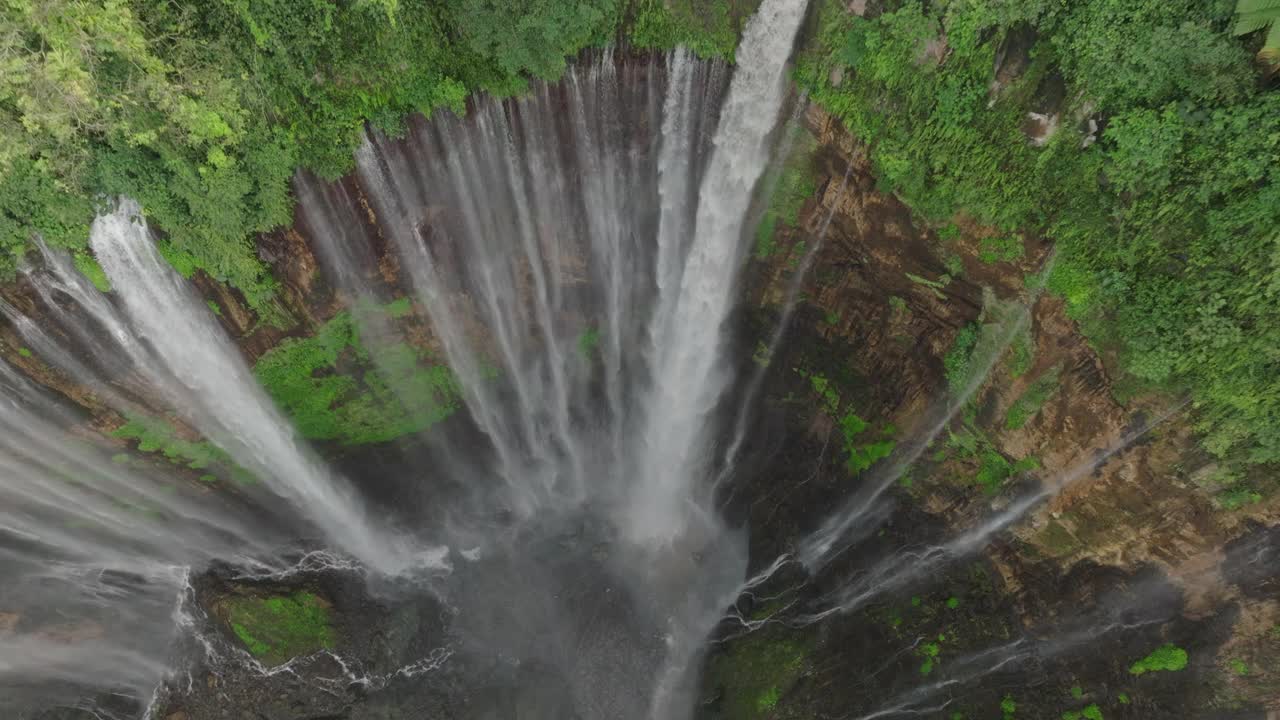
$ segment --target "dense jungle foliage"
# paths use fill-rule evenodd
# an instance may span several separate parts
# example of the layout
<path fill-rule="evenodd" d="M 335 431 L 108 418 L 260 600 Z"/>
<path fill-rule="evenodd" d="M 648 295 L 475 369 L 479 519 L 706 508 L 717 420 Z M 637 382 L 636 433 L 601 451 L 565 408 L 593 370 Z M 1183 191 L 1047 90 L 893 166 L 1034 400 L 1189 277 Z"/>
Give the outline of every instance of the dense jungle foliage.
<path fill-rule="evenodd" d="M 586 48 L 625 40 L 636 46 L 667 48 L 681 42 L 704 54 L 730 57 L 750 2 L 675 0 L 206 0 L 3 0 L 0 4 L 0 276 L 10 277 L 35 237 L 75 253 L 78 265 L 92 276 L 96 267 L 85 246 L 95 206 L 120 193 L 136 198 L 165 237 L 161 249 L 176 268 L 188 275 L 199 269 L 242 290 L 251 306 L 269 317 L 275 284 L 254 252 L 252 235 L 291 222 L 289 178 L 300 167 L 331 179 L 349 171 L 365 122 L 394 134 L 408 113 L 462 108 L 470 92 L 517 93 L 533 78 L 557 78 L 569 57 Z"/>
<path fill-rule="evenodd" d="M 1223 488 L 1273 490 L 1280 447 L 1280 107 L 1265 12 L 1280 12 L 1270 0 L 1231 0 L 893 0 L 853 4 L 866 10 L 860 17 L 843 0 L 821 0 L 820 20 L 796 71 L 800 84 L 870 146 L 882 187 L 902 197 L 921 216 L 943 229 L 961 212 L 1004 233 L 1020 231 L 1052 238 L 1056 247 L 1049 283 L 1100 350 L 1115 354 L 1123 371 L 1149 387 L 1192 398 L 1206 450 L 1226 461 L 1215 479 Z"/>

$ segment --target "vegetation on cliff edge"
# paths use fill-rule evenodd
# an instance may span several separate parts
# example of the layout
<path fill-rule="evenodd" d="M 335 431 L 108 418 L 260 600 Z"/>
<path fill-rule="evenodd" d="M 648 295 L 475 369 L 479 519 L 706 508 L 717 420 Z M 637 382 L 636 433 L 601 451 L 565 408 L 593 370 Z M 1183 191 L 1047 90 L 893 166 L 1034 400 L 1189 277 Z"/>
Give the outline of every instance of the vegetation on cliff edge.
<path fill-rule="evenodd" d="M 1123 370 L 1153 387 L 1193 397 L 1205 448 L 1237 469 L 1244 484 L 1267 483 L 1264 467 L 1280 461 L 1280 306 L 1275 301 L 1280 286 L 1280 92 L 1251 64 L 1263 33 L 1233 35 L 1234 3 L 1149 0 L 1038 0 L 1016 3 L 981 0 L 873 3 L 866 17 L 854 16 L 839 0 L 824 0 L 817 31 L 797 66 L 798 82 L 870 147 L 882 188 L 900 196 L 925 219 L 942 225 L 961 212 L 1003 231 L 1041 234 L 1056 241 L 1057 257 L 1048 284 L 1096 344 L 1117 354 Z"/>
<path fill-rule="evenodd" d="M 137 198 L 154 227 L 164 232 L 161 251 L 185 275 L 199 269 L 242 290 L 251 307 L 269 319 L 276 284 L 255 251 L 253 235 L 291 222 L 290 178 L 299 166 L 331 179 L 348 171 L 366 123 L 394 135 L 408 114 L 446 108 L 462 112 L 468 94 L 485 91 L 505 95 L 522 91 L 529 78 L 554 79 L 581 49 L 609 44 L 625 33 L 640 47 L 669 47 L 681 42 L 704 54 L 730 58 L 742 21 L 755 6 L 750 0 L 677 1 L 639 0 L 536 0 L 515 5 L 491 0 L 231 0 L 204 2 L 159 0 L 11 0 L 0 5 L 0 278 L 10 277 L 35 236 L 90 260 L 85 248 L 93 212 L 115 195 Z"/>

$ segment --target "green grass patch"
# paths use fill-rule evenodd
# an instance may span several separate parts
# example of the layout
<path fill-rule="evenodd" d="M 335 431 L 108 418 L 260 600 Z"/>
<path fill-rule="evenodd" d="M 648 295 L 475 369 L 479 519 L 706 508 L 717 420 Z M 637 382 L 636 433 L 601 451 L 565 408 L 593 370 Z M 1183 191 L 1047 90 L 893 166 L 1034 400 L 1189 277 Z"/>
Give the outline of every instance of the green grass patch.
<path fill-rule="evenodd" d="M 851 411 L 840 418 L 840 425 L 846 459 L 845 463 L 846 469 L 851 475 L 856 475 L 864 471 L 876 462 L 889 456 L 896 445 L 896 440 L 891 437 L 895 429 L 888 425 L 879 432 L 879 439 L 864 436 L 869 424 Z"/>
<path fill-rule="evenodd" d="M 938 658 L 941 652 L 941 646 L 937 643 L 925 643 L 916 649 L 916 654 L 922 658 L 922 662 L 918 670 L 921 676 L 929 676 L 935 668 L 938 662 Z"/>
<path fill-rule="evenodd" d="M 833 383 L 824 374 L 812 373 L 802 369 L 796 369 L 799 374 L 810 382 L 811 387 L 821 401 L 821 407 L 828 415 L 835 416 L 839 413 L 841 402 L 840 394 Z"/>
<path fill-rule="evenodd" d="M 972 356 L 978 343 L 980 327 L 975 323 L 971 323 L 961 328 L 958 332 L 943 360 L 945 374 L 948 386 L 953 394 L 959 394 L 966 388 L 971 378 Z"/>
<path fill-rule="evenodd" d="M 990 288 L 984 288 L 982 310 L 977 320 L 962 327 L 957 333 L 950 348 L 942 358 L 948 387 L 954 397 L 960 397 L 974 384 L 983 380 L 983 375 L 1005 350 L 1005 342 L 1016 346 L 1018 333 L 1010 336 L 1025 311 L 1016 300 L 999 300 Z"/>
<path fill-rule="evenodd" d="M 942 275 L 938 280 L 932 280 L 910 273 L 904 273 L 907 279 L 916 284 L 929 288 L 937 298 L 945 300 L 947 296 L 941 291 L 951 282 L 951 276 L 946 274 Z"/>
<path fill-rule="evenodd" d="M 1221 509 L 1225 511 L 1232 511 L 1261 502 L 1263 495 L 1247 487 L 1238 487 L 1221 492 L 1214 496 L 1214 502 Z"/>
<path fill-rule="evenodd" d="M 1012 463 L 1002 454 L 994 450 L 986 450 L 980 454 L 980 462 L 978 470 L 974 477 L 974 482 L 983 489 L 986 494 L 995 494 L 1003 485 L 1006 480 L 1018 474 L 1039 468 L 1039 460 L 1034 457 L 1027 457 Z"/>
<path fill-rule="evenodd" d="M 988 437 L 971 422 L 966 420 L 963 428 L 950 432 L 946 445 L 947 449 L 955 453 L 958 458 L 977 462 L 977 468 L 973 476 L 973 482 L 987 494 L 996 494 L 1008 479 L 1022 473 L 1040 468 L 1039 460 L 1032 455 L 1013 462 L 997 450 Z"/>
<path fill-rule="evenodd" d="M 403 318 L 411 314 L 413 311 L 412 301 L 407 297 L 402 297 L 391 302 L 383 306 L 383 310 L 389 318 L 398 319 Z"/>
<path fill-rule="evenodd" d="M 864 471 L 876 462 L 890 455 L 897 443 L 893 436 L 897 430 L 891 425 L 887 425 L 876 432 L 869 432 L 870 424 L 851 410 L 841 414 L 842 399 L 834 384 L 823 375 L 796 369 L 802 376 L 809 380 L 811 387 L 820 400 L 822 410 L 834 418 L 838 418 L 845 456 L 845 467 L 852 476 Z"/>
<path fill-rule="evenodd" d="M 256 597 L 239 597 L 228 600 L 225 605 L 226 618 L 234 633 L 244 644 L 251 654 L 268 665 L 277 665 L 295 657 L 334 647 L 335 639 L 328 605 L 313 593 L 300 591 L 288 596 Z"/>

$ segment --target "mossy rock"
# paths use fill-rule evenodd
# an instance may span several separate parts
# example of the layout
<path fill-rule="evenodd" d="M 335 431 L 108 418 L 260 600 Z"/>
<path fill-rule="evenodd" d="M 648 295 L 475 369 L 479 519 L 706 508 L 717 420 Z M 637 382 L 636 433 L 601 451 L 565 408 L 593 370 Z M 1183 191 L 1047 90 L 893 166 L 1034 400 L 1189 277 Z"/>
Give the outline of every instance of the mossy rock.
<path fill-rule="evenodd" d="M 231 597 L 220 603 L 219 613 L 251 654 L 266 665 L 278 665 L 294 658 L 334 647 L 335 639 L 331 618 L 331 603 L 311 592 L 299 591 L 289 595 Z"/>
<path fill-rule="evenodd" d="M 770 716 L 782 697 L 797 683 L 805 669 L 806 660 L 813 647 L 813 639 L 808 633 L 779 626 L 768 626 L 727 643 L 725 651 L 713 659 L 710 668 L 711 681 L 723 691 L 723 717 L 727 720 L 756 720 Z"/>

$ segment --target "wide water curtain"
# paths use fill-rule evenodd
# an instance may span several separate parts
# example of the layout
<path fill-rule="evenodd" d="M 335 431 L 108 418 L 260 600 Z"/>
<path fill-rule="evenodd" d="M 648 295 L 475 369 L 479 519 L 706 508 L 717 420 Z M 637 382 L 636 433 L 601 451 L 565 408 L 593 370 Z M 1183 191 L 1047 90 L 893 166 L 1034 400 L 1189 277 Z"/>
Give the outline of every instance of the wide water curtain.
<path fill-rule="evenodd" d="M 60 386 L 82 388 L 88 404 L 111 418 L 108 430 L 181 462 L 171 478 L 157 465 L 65 432 L 82 421 L 15 368 L 2 366 L 4 436 L 3 567 L 16 581 L 0 591 L 0 605 L 41 626 L 40 603 L 84 622 L 11 638 L 0 625 L 0 681 L 30 686 L 21 698 L 0 700 L 6 715 L 28 711 L 57 696 L 106 711 L 95 697 L 132 697 L 143 706 L 163 677 L 200 663 L 267 673 L 226 633 L 210 632 L 197 578 L 216 564 L 221 578 L 305 578 L 318 564 L 358 571 L 371 585 L 430 596 L 448 609 L 447 630 L 428 655 L 379 679 L 416 677 L 457 654 L 480 667 L 511 662 L 552 674 L 561 690 L 519 701 L 535 715 L 674 719 L 690 713 L 699 649 L 744 581 L 744 538 L 725 527 L 713 500 L 712 461 L 721 430 L 712 420 L 733 375 L 724 342 L 744 259 L 752 194 L 767 165 L 788 87 L 785 69 L 807 4 L 802 0 L 765 0 L 746 25 L 734 66 L 699 59 L 683 48 L 655 57 L 604 50 L 586 55 L 554 83 L 538 81 L 516 99 L 473 98 L 467 114 L 409 118 L 403 137 L 367 130 L 352 175 L 336 183 L 297 173 L 294 233 L 315 256 L 332 305 L 268 343 L 295 348 L 342 327 L 328 374 L 359 364 L 359 384 L 404 425 L 360 441 L 403 440 L 380 447 L 387 470 L 338 472 L 306 438 L 318 437 L 286 401 L 277 406 L 210 303 L 164 259 L 162 229 L 148 228 L 145 208 L 125 197 L 94 221 L 89 244 L 111 292 L 94 287 L 64 252 L 44 246 L 22 274 L 30 295 L 0 308 Z M 199 639 L 175 654 L 173 641 L 184 632 Z M 322 439 L 352 438 L 352 427 L 338 427 Z"/>

